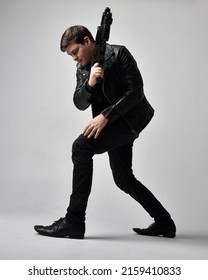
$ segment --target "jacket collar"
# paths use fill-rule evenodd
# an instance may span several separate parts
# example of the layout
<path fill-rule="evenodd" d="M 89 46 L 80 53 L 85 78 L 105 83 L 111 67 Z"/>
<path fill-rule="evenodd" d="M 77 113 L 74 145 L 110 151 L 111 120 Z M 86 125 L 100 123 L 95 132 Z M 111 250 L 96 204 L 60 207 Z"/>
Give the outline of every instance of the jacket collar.
<path fill-rule="evenodd" d="M 108 44 L 106 44 L 105 59 L 105 61 L 108 61 L 114 54 L 114 52 L 112 46 Z"/>
<path fill-rule="evenodd" d="M 105 58 L 104 62 L 104 66 L 103 67 L 105 72 L 112 64 L 113 60 L 114 59 L 112 59 L 115 54 L 111 45 L 107 44 L 106 45 Z"/>

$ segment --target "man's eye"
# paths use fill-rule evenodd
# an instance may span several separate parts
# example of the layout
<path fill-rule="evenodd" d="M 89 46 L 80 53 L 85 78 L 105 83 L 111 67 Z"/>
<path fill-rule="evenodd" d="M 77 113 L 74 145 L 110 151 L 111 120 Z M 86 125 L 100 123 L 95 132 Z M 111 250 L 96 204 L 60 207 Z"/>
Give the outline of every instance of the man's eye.
<path fill-rule="evenodd" d="M 76 55 L 78 53 L 78 49 L 77 49 L 73 51 L 72 54 L 72 55 Z"/>

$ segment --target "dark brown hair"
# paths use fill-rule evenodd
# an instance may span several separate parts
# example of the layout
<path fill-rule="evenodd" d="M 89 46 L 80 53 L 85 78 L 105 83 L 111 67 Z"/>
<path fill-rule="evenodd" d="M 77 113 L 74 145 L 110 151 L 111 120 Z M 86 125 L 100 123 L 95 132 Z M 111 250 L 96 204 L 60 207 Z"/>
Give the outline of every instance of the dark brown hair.
<path fill-rule="evenodd" d="M 84 39 L 87 35 L 92 42 L 96 42 L 95 41 L 90 31 L 85 27 L 81 25 L 74 25 L 76 26 L 72 26 L 66 29 L 61 38 L 60 45 L 60 47 L 61 51 L 65 52 L 69 44 L 73 42 L 80 44 L 82 44 L 84 43 Z"/>

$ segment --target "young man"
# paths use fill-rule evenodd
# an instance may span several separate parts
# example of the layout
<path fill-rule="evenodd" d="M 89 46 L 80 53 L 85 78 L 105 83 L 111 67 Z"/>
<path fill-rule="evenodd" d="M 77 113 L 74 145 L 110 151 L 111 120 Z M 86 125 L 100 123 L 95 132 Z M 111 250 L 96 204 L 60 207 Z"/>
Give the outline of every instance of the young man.
<path fill-rule="evenodd" d="M 85 230 L 85 218 L 88 199 L 91 191 L 93 168 L 93 155 L 108 152 L 110 165 L 115 183 L 118 187 L 140 203 L 149 214 L 154 219 L 154 223 L 145 229 L 134 228 L 133 230 L 139 234 L 153 236 L 175 237 L 176 231 L 175 225 L 170 215 L 150 191 L 140 182 L 134 177 L 132 169 L 132 152 L 133 144 L 135 140 L 150 121 L 153 116 L 154 111 L 145 96 L 143 89 L 143 81 L 140 72 L 134 59 L 126 47 L 115 45 L 107 45 L 106 48 L 104 64 L 102 66 L 95 62 L 92 63 L 96 49 L 96 45 L 93 37 L 88 29 L 83 26 L 77 25 L 67 29 L 62 36 L 61 41 L 61 50 L 73 58 L 77 63 L 77 83 L 74 95 L 74 104 L 79 110 L 84 110 L 91 105 L 93 118 L 85 127 L 82 134 L 74 141 L 72 148 L 72 159 L 74 167 L 73 172 L 73 181 L 72 192 L 69 205 L 65 217 L 60 219 L 49 226 L 35 226 L 35 229 L 39 234 L 56 237 L 84 238 Z M 98 78 L 101 78 L 102 82 L 98 82 Z"/>

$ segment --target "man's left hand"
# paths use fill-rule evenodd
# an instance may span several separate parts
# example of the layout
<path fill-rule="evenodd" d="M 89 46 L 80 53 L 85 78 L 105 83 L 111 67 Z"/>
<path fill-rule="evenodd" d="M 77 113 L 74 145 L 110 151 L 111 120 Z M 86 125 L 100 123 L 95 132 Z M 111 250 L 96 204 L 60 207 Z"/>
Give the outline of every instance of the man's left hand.
<path fill-rule="evenodd" d="M 108 119 L 106 118 L 101 114 L 91 120 L 85 128 L 83 132 L 84 136 L 87 136 L 85 137 L 90 138 L 94 136 L 94 139 L 97 139 L 100 133 L 107 123 L 108 121 Z"/>

